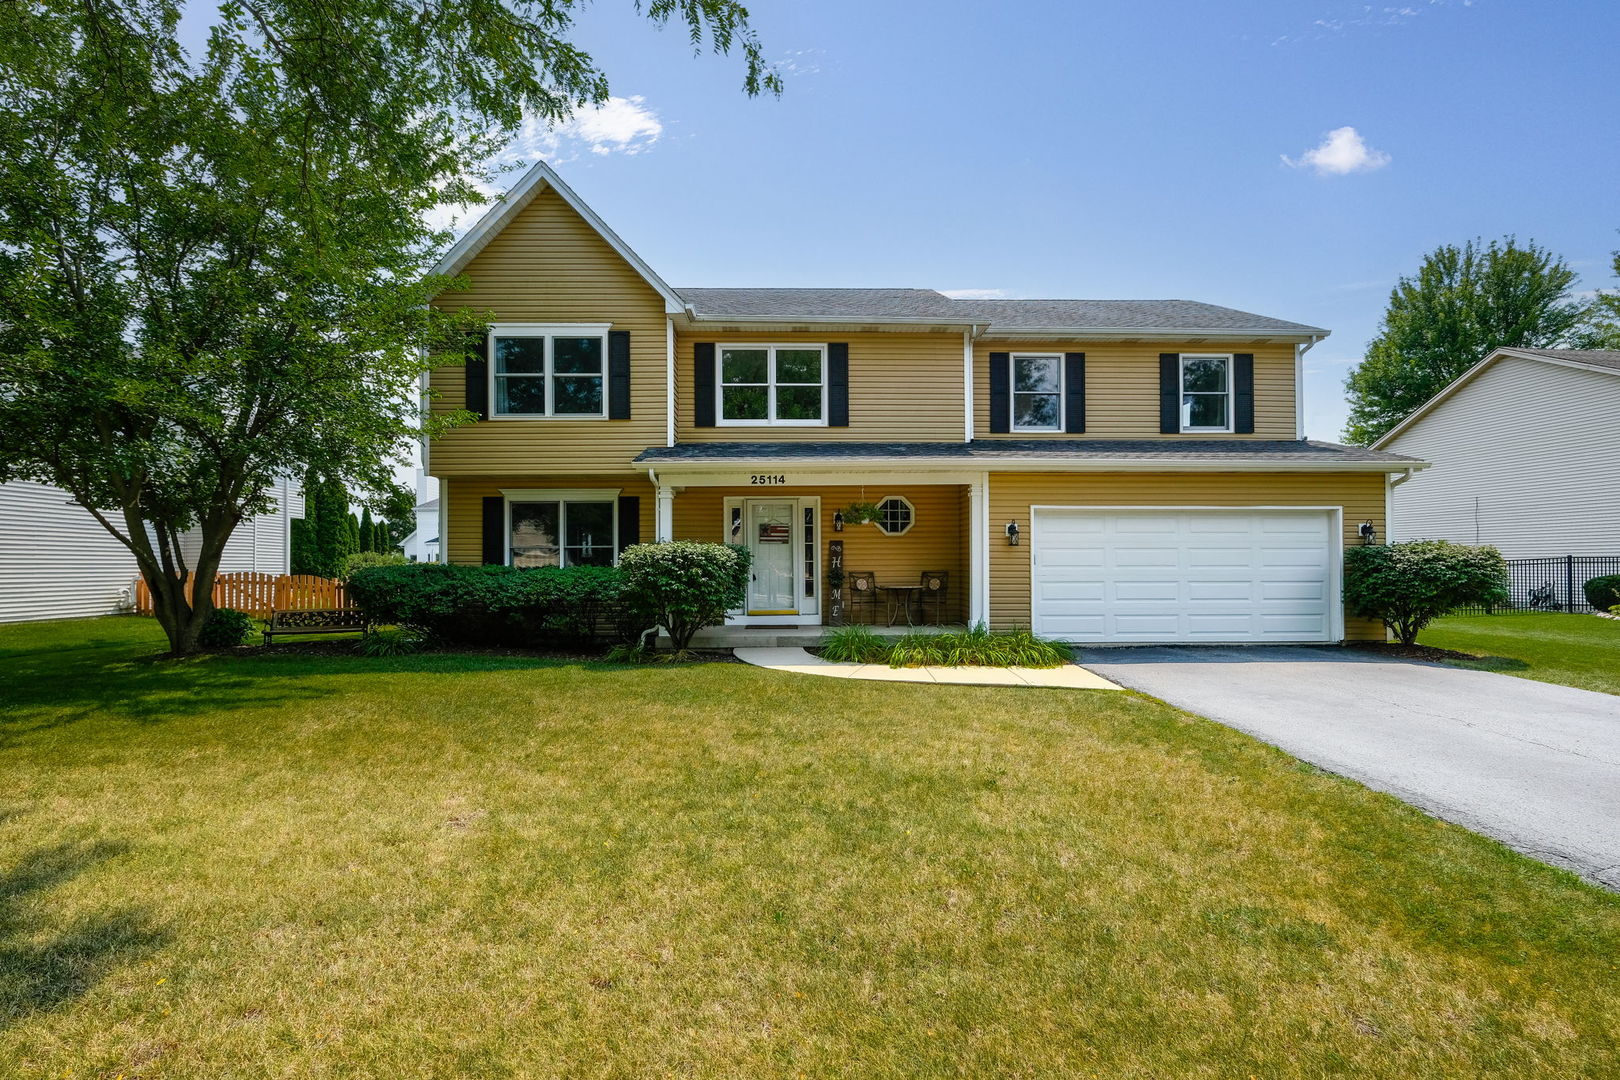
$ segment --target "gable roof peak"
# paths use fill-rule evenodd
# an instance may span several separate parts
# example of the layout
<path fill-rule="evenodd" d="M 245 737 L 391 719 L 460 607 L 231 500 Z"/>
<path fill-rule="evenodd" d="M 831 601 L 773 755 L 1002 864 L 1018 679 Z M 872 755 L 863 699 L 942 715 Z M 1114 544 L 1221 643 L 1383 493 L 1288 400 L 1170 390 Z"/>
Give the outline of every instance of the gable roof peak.
<path fill-rule="evenodd" d="M 460 273 L 491 240 L 542 192 L 552 190 L 578 215 L 662 297 L 667 313 L 680 313 L 686 309 L 682 300 L 645 261 L 630 248 L 561 178 L 554 168 L 543 160 L 536 160 L 508 191 L 497 197 L 481 217 L 446 253 L 434 268 L 432 273 L 450 276 Z"/>

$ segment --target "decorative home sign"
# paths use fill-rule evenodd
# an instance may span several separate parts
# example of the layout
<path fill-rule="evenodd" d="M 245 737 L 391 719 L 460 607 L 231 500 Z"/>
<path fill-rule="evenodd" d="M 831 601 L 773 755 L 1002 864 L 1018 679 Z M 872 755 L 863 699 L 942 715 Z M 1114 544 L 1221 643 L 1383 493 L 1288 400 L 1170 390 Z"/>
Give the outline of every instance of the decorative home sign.
<path fill-rule="evenodd" d="M 828 564 L 828 572 L 830 612 L 830 624 L 836 626 L 843 625 L 843 593 L 844 571 L 843 567 L 844 545 L 843 540 L 834 540 L 829 543 Z"/>

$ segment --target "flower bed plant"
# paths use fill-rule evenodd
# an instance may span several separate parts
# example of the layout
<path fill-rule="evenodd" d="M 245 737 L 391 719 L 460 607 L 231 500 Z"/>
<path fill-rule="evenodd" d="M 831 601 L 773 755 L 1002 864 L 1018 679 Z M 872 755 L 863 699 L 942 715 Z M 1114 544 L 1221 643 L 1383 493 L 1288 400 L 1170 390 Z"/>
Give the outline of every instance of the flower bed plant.
<path fill-rule="evenodd" d="M 1026 629 L 992 633 L 982 622 L 967 631 L 948 633 L 909 633 L 897 639 L 884 638 L 865 626 L 845 626 L 831 631 L 821 640 L 821 658 L 839 663 L 887 663 L 890 667 L 941 666 L 1014 667 L 1048 668 L 1061 666 L 1072 661 L 1072 651 L 1068 645 L 1038 637 Z"/>

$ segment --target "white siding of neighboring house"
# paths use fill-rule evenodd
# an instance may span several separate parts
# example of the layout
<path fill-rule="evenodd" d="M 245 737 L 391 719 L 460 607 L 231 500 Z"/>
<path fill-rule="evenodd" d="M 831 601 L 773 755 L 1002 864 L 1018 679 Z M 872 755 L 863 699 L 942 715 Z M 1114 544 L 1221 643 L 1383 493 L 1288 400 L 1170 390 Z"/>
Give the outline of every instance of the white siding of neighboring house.
<path fill-rule="evenodd" d="M 102 615 L 126 609 L 132 604 L 137 569 L 133 555 L 62 489 L 36 483 L 18 481 L 0 485 L 0 622 Z"/>
<path fill-rule="evenodd" d="M 304 508 L 301 486 L 295 480 L 281 479 L 272 492 L 277 504 L 275 509 L 241 523 L 233 533 L 222 552 L 219 573 L 228 573 L 252 571 L 274 574 L 290 574 L 290 521 L 294 518 L 303 518 Z M 187 558 L 195 558 L 195 544 L 188 544 Z"/>
<path fill-rule="evenodd" d="M 20 481 L 0 485 L 0 622 L 97 616 L 130 608 L 139 571 L 133 555 L 63 491 L 46 485 Z M 303 496 L 297 481 L 284 481 L 275 489 L 279 508 L 239 525 L 226 547 L 220 572 L 255 570 L 276 574 L 289 572 L 289 518 L 303 515 Z"/>
<path fill-rule="evenodd" d="M 1438 539 L 1496 545 L 1509 558 L 1573 555 L 1620 555 L 1620 376 L 1509 356 L 1499 359 L 1381 449 L 1430 461 L 1434 465 L 1393 490 L 1392 539 Z"/>

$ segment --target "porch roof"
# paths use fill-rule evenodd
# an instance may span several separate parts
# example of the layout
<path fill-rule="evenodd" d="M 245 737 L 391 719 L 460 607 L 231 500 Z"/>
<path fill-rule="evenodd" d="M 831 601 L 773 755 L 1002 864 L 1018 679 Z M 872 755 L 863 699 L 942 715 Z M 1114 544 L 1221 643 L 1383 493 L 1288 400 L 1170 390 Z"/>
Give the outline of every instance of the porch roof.
<path fill-rule="evenodd" d="M 672 446 L 648 448 L 635 461 L 646 466 L 745 466 L 753 464 L 847 465 L 858 464 L 966 469 L 1090 468 L 1111 467 L 1154 468 L 1290 468 L 1401 471 L 1426 467 L 1426 461 L 1392 453 L 1311 440 L 1218 440 L 998 439 L 967 442 L 790 442 L 678 443 Z"/>

